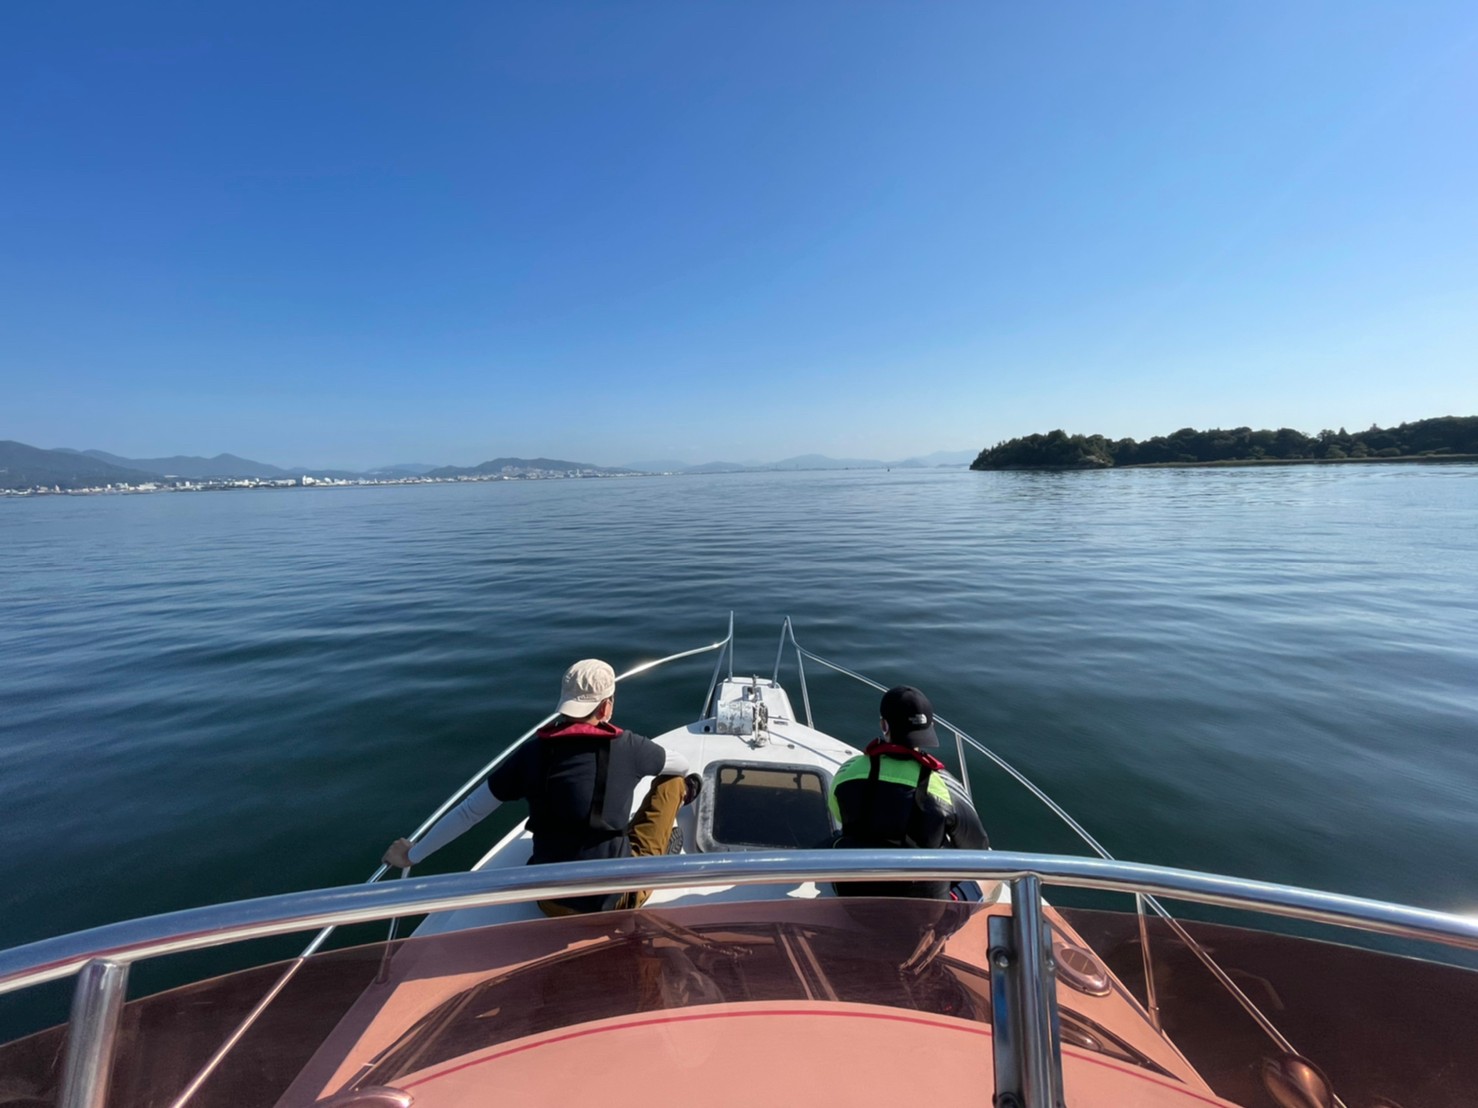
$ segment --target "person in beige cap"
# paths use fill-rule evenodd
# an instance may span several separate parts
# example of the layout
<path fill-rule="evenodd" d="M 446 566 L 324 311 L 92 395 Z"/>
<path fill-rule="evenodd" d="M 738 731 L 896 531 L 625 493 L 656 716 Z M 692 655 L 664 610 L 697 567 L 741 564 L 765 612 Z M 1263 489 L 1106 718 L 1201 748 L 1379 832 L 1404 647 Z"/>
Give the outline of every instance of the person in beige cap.
<path fill-rule="evenodd" d="M 596 658 L 576 662 L 563 676 L 556 718 L 525 742 L 460 805 L 437 822 L 417 844 L 400 838 L 385 852 L 385 863 L 407 869 L 490 815 L 502 802 L 527 799 L 533 848 L 530 864 L 666 853 L 679 808 L 696 795 L 697 777 L 686 779 L 688 761 L 647 738 L 611 724 L 616 681 L 612 666 Z M 639 907 L 651 892 L 635 892 L 540 902 L 541 910 L 550 915 Z M 635 816 L 631 815 L 636 786 L 647 775 L 655 778 Z"/>

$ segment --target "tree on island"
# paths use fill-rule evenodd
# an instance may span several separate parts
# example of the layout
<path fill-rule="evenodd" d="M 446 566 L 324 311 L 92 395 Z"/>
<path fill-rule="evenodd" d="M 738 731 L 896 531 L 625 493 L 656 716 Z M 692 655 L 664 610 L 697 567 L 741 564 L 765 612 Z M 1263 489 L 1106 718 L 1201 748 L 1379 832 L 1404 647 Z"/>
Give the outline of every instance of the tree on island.
<path fill-rule="evenodd" d="M 1004 441 L 980 452 L 971 469 L 1097 469 L 1128 466 L 1252 462 L 1335 461 L 1378 458 L 1478 456 L 1478 416 L 1458 417 L 1446 416 L 1383 429 L 1375 425 L 1362 432 L 1323 430 L 1313 437 L 1291 428 L 1255 431 L 1247 427 L 1200 431 L 1189 427 L 1141 442 L 1129 438 L 1110 440 L 1101 435 L 1069 435 L 1061 429 Z"/>

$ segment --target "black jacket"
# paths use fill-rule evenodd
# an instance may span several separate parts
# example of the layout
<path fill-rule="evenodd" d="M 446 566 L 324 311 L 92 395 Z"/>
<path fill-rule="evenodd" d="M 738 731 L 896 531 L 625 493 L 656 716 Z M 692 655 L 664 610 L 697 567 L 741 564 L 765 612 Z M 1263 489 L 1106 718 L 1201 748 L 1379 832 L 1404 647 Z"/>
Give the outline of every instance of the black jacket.
<path fill-rule="evenodd" d="M 630 849 L 627 833 L 636 787 L 643 777 L 660 774 L 667 758 L 663 749 L 648 738 L 610 724 L 555 724 L 535 734 L 488 777 L 489 788 L 500 801 L 526 799 L 529 807 L 529 828 L 534 839 L 530 864 L 629 856 Z M 560 901 L 581 912 L 609 908 L 615 897 L 586 897 Z"/>
<path fill-rule="evenodd" d="M 969 799 L 937 760 L 920 752 L 874 743 L 865 754 L 846 762 L 835 775 L 832 788 L 832 810 L 842 828 L 837 847 L 933 849 L 948 846 L 966 849 L 988 849 L 988 837 Z M 847 882 L 836 885 L 840 895 L 901 896 L 948 898 L 950 882 Z"/>

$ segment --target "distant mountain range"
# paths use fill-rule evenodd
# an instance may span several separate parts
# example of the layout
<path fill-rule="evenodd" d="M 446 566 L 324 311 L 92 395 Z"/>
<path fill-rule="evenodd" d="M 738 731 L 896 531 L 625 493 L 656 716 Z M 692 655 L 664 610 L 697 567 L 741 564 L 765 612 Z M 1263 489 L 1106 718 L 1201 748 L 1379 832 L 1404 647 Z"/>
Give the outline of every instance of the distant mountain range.
<path fill-rule="evenodd" d="M 423 476 L 438 468 L 434 465 L 421 463 L 400 463 L 366 471 L 365 475 L 370 477 L 385 478 L 393 478 Z"/>
<path fill-rule="evenodd" d="M 83 488 L 109 484 L 139 484 L 157 480 L 159 475 L 137 469 L 109 463 L 79 452 L 63 450 L 46 450 L 13 441 L 0 441 L 0 487 L 16 489 L 39 487 Z"/>
<path fill-rule="evenodd" d="M 292 471 L 225 453 L 209 458 L 186 456 L 146 459 L 129 459 L 98 450 L 73 451 L 63 448 L 58 452 L 79 454 L 112 465 L 163 476 L 193 479 L 247 477 L 287 477 L 301 474 L 303 469 Z"/>
<path fill-rule="evenodd" d="M 212 458 L 184 456 L 144 459 L 130 459 L 99 450 L 43 449 L 12 441 L 0 441 L 0 488 L 16 489 L 43 488 L 79 489 L 111 485 L 138 485 L 176 480 L 283 479 L 308 475 L 318 478 L 359 478 L 362 474 L 305 467 L 283 468 L 223 453 Z"/>
<path fill-rule="evenodd" d="M 497 458 L 473 467 L 439 467 L 422 463 L 399 463 L 361 472 L 298 466 L 280 467 L 224 453 L 211 458 L 180 456 L 134 460 L 99 450 L 43 449 L 12 441 L 0 441 L 0 488 L 17 489 L 42 488 L 80 489 L 111 485 L 137 485 L 175 480 L 287 479 L 305 476 L 352 480 L 390 480 L 419 477 L 452 478 L 468 476 L 617 475 L 635 471 L 555 459 Z"/>
<path fill-rule="evenodd" d="M 978 451 L 945 451 L 893 461 L 855 458 L 835 458 L 818 454 L 799 455 L 774 462 L 749 461 L 739 462 L 712 462 L 695 466 L 675 461 L 633 462 L 626 465 L 625 469 L 649 473 L 705 473 L 768 470 L 880 469 L 897 468 L 924 468 L 967 465 L 977 457 Z"/>
<path fill-rule="evenodd" d="M 470 467 L 447 466 L 429 470 L 424 476 L 435 478 L 451 478 L 469 476 L 523 475 L 532 472 L 561 473 L 591 473 L 613 475 L 635 472 L 629 469 L 596 466 L 591 464 L 544 458 L 526 459 L 510 457 L 501 457 Z"/>
<path fill-rule="evenodd" d="M 643 462 L 615 468 L 559 459 L 499 457 L 471 467 L 437 466 L 421 463 L 400 463 L 366 471 L 329 470 L 310 467 L 281 467 L 225 453 L 213 457 L 179 456 L 133 459 L 98 450 L 43 449 L 12 441 L 0 441 L 0 488 L 21 489 L 39 487 L 86 488 L 112 484 L 134 485 L 171 480 L 282 479 L 309 476 L 316 478 L 391 480 L 423 476 L 439 479 L 466 477 L 577 475 L 609 476 L 640 473 L 681 473 L 688 474 L 788 470 L 912 468 L 965 465 L 977 455 L 975 451 L 943 452 L 891 462 L 873 459 L 835 458 L 817 454 L 796 456 L 776 462 L 713 462 L 697 465 L 668 460 Z"/>

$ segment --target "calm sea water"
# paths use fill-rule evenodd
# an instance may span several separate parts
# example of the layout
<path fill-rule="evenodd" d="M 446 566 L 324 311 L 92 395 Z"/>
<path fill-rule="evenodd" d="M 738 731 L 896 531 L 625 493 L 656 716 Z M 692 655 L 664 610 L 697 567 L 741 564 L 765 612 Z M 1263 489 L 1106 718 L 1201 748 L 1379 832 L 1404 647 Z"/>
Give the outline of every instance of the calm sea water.
<path fill-rule="evenodd" d="M 839 472 L 0 501 L 0 837 L 8 864 L 0 892 L 0 946 L 174 907 L 363 880 L 390 839 L 408 831 L 496 750 L 551 708 L 560 672 L 575 657 L 602 655 L 620 667 L 718 639 L 735 611 L 739 669 L 769 674 L 785 614 L 807 648 L 884 682 L 921 685 L 943 713 L 1031 774 L 1117 855 L 1468 911 L 1478 905 L 1478 466 L 1365 466 L 1085 473 Z M 713 662 L 704 656 L 622 685 L 618 720 L 652 734 L 696 716 Z M 1074 841 L 1017 786 L 978 765 L 976 801 L 998 847 L 1074 851 Z M 809 668 L 817 724 L 860 743 L 873 733 L 876 693 Z M 468 864 L 493 830 L 443 851 L 427 871 Z M 793 665 L 783 671 L 799 706 Z"/>

